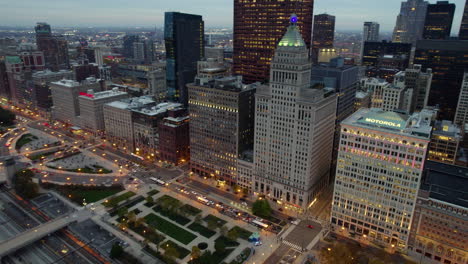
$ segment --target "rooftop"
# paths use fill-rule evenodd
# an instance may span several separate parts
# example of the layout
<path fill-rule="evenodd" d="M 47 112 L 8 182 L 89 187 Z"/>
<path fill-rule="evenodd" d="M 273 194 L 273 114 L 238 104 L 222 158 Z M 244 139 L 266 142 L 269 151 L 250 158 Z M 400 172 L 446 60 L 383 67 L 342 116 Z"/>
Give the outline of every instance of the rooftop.
<path fill-rule="evenodd" d="M 170 102 L 166 102 L 153 106 L 144 107 L 139 109 L 132 109 L 133 112 L 135 112 L 150 116 L 154 116 L 168 111 L 168 110 L 180 107 L 182 107 L 182 104 L 178 103 Z"/>
<path fill-rule="evenodd" d="M 356 94 L 356 96 L 355 97 L 359 99 L 362 99 L 370 95 L 369 94 L 369 93 L 361 91 L 357 91 Z"/>
<path fill-rule="evenodd" d="M 61 80 L 56 82 L 52 82 L 51 84 L 60 85 L 58 86 L 73 87 L 80 86 L 80 83 L 76 81 L 72 80 L 64 79 Z"/>
<path fill-rule="evenodd" d="M 445 202 L 468 208 L 468 192 L 465 187 L 468 186 L 468 168 L 464 167 L 431 161 L 426 161 L 423 178 L 421 184 L 421 189 L 430 192 L 429 197 L 435 199 Z"/>
<path fill-rule="evenodd" d="M 126 109 L 131 110 L 141 108 L 147 105 L 154 104 L 157 102 L 150 96 L 142 96 L 140 97 L 135 97 L 109 103 L 106 105 L 113 107 L 121 109 Z"/>
<path fill-rule="evenodd" d="M 424 111 L 416 113 L 410 116 L 406 114 L 390 111 L 384 111 L 378 108 L 364 108 L 359 110 L 343 121 L 342 124 L 346 125 L 357 126 L 369 129 L 375 129 L 384 132 L 391 133 L 395 133 L 407 136 L 419 138 L 428 140 L 430 136 L 432 128 L 431 125 L 431 121 L 434 113 L 430 111 Z"/>
<path fill-rule="evenodd" d="M 109 90 L 95 93 L 93 90 L 89 90 L 88 93 L 84 94 L 80 94 L 80 97 L 84 99 L 92 100 L 96 100 L 106 98 L 124 95 L 128 94 L 127 93 L 119 90 L 118 88 L 114 88 L 111 90 Z"/>
<path fill-rule="evenodd" d="M 300 30 L 296 23 L 297 23 L 297 17 L 296 15 L 292 15 L 290 19 L 291 23 L 288 27 L 285 34 L 284 35 L 279 42 L 278 46 L 289 47 L 304 47 L 306 46 L 301 34 Z"/>
<path fill-rule="evenodd" d="M 48 69 L 44 69 L 46 70 L 34 72 L 32 76 L 35 77 L 39 77 L 55 75 L 59 75 L 72 73 L 72 71 L 68 70 L 52 71 Z"/>

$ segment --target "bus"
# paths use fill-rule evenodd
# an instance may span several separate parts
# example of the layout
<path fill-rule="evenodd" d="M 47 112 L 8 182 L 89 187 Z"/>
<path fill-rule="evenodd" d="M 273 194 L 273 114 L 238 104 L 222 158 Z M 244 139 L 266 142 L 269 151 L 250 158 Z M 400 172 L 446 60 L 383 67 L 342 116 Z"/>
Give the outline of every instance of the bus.
<path fill-rule="evenodd" d="M 152 177 L 149 178 L 158 184 L 162 186 L 164 186 L 167 184 L 165 182 L 156 178 Z"/>
<path fill-rule="evenodd" d="M 268 228 L 268 225 L 259 221 L 255 220 L 254 220 L 251 222 L 258 226 L 264 228 Z"/>
<path fill-rule="evenodd" d="M 200 201 L 200 202 L 205 203 L 205 204 L 209 202 L 208 200 L 200 196 L 196 198 Z"/>
<path fill-rule="evenodd" d="M 130 155 L 135 157 L 141 160 L 144 160 L 144 158 L 140 156 L 133 153 L 130 154 Z"/>

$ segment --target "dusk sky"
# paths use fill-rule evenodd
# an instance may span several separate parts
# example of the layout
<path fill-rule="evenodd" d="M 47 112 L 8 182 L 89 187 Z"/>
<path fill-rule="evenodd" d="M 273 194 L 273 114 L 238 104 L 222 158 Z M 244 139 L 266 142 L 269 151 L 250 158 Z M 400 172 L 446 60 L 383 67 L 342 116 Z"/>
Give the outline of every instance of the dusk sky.
<path fill-rule="evenodd" d="M 155 0 L 0 0 L 1 4 L 0 13 L 0 25 L 7 26 L 29 26 L 33 27 L 36 22 L 41 21 L 47 22 L 53 26 L 162 26 L 165 11 L 178 11 L 202 15 L 207 27 L 232 26 L 233 0 L 175 0 L 171 1 Z M 337 16 L 336 30 L 361 30 L 363 21 L 376 21 L 380 23 L 382 31 L 389 31 L 393 29 L 400 6 L 401 0 L 316 0 L 314 8 L 314 15 L 325 12 Z M 452 34 L 457 34 L 464 6 L 466 0 L 453 0 L 449 2 L 456 3 L 456 12 Z"/>

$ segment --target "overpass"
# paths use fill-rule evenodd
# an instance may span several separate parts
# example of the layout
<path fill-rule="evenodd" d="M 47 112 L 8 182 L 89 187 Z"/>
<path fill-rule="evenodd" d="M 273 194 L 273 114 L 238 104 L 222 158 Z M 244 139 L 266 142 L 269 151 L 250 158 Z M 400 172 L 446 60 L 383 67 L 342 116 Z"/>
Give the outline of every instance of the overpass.
<path fill-rule="evenodd" d="M 77 212 L 73 212 L 55 219 L 51 221 L 44 223 L 32 229 L 29 229 L 24 232 L 19 234 L 0 243 L 0 259 L 42 238 L 47 235 L 55 232 L 65 227 L 74 222 L 82 221 L 90 216 L 88 210 L 82 210 Z"/>

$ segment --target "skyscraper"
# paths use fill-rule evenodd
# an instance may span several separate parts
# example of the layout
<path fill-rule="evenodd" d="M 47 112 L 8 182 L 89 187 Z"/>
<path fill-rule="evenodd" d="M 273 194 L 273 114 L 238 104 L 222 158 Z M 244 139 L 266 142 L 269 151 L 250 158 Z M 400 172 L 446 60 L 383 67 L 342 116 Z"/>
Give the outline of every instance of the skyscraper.
<path fill-rule="evenodd" d="M 363 239 L 369 239 L 375 243 L 384 245 L 389 248 L 406 249 L 418 191 L 431 133 L 432 128 L 430 124 L 433 113 L 426 111 L 409 116 L 393 112 L 386 112 L 379 109 L 372 108 L 359 110 L 341 123 L 341 138 L 338 157 L 331 216 L 331 223 L 337 232 L 345 235 L 352 233 L 363 235 Z"/>
<path fill-rule="evenodd" d="M 464 72 L 463 80 L 460 92 L 458 99 L 458 103 L 456 111 L 455 120 L 454 118 L 455 123 L 459 125 L 463 128 L 464 128 L 466 123 L 468 123 L 468 72 Z"/>
<path fill-rule="evenodd" d="M 327 14 L 320 14 L 314 16 L 313 39 L 313 48 L 317 49 L 326 48 L 333 48 L 334 35 L 335 27 L 335 16 Z"/>
<path fill-rule="evenodd" d="M 464 40 L 468 40 L 468 0 L 466 0 L 464 10 L 461 24 L 459 34 L 459 39 Z"/>
<path fill-rule="evenodd" d="M 68 43 L 64 38 L 60 36 L 53 36 L 51 31 L 51 27 L 46 23 L 40 22 L 35 26 L 36 36 L 36 42 L 38 50 L 43 52 L 45 61 L 45 67 L 55 71 L 62 69 L 69 69 Z"/>
<path fill-rule="evenodd" d="M 455 10 L 455 4 L 451 3 L 447 1 L 437 1 L 437 4 L 428 4 L 425 20 L 423 35 L 423 39 L 444 39 L 449 38 L 452 26 L 453 18 Z"/>
<path fill-rule="evenodd" d="M 379 41 L 379 31 L 380 25 L 376 22 L 364 22 L 363 37 L 363 42 L 367 41 L 371 41 L 375 42 Z"/>
<path fill-rule="evenodd" d="M 407 0 L 406 2 L 402 2 L 401 5 L 400 13 L 397 17 L 396 24 L 393 33 L 392 41 L 395 42 L 406 43 L 410 43 L 415 44 L 417 40 L 421 39 L 424 27 L 424 23 L 425 19 L 428 2 L 421 0 Z"/>
<path fill-rule="evenodd" d="M 439 105 L 441 111 L 439 113 L 442 118 L 448 120 L 453 120 L 458 102 L 464 72 L 468 67 L 468 62 L 466 58 L 468 57 L 468 41 L 464 40 L 421 40 L 417 42 L 414 59 L 414 64 L 420 64 L 423 70 L 432 69 L 433 77 L 428 101 L 428 105 L 433 106 Z"/>
<path fill-rule="evenodd" d="M 256 95 L 254 163 L 253 191 L 296 208 L 306 208 L 314 199 L 328 182 L 331 164 L 336 112 L 336 95 L 332 93 L 326 93 L 324 89 L 312 87 L 310 79 L 312 63 L 309 58 L 309 51 L 297 24 L 297 17 L 292 16 L 286 32 L 279 42 L 272 61 L 270 73 L 271 78 L 269 86 L 258 87 Z"/>
<path fill-rule="evenodd" d="M 384 41 L 380 42 L 372 42 L 368 41 L 364 43 L 362 62 L 362 66 L 371 66 L 380 68 L 404 70 L 408 67 L 411 53 L 411 43 L 397 43 Z"/>
<path fill-rule="evenodd" d="M 279 40 L 283 35 L 288 24 L 287 19 L 291 14 L 296 14 L 303 39 L 307 48 L 311 48 L 313 6 L 313 0 L 286 0 L 282 1 L 260 0 L 234 0 L 234 39 L 233 72 L 237 75 L 242 75 L 245 83 L 250 83 L 258 81 L 263 82 L 269 80 L 269 73 L 270 63 Z"/>
<path fill-rule="evenodd" d="M 126 35 L 123 37 L 122 50 L 122 55 L 127 58 L 133 58 L 134 54 L 134 43 L 138 42 L 140 38 L 139 37 L 138 35 Z"/>
<path fill-rule="evenodd" d="M 166 75 L 168 94 L 169 99 L 177 100 L 187 106 L 188 97 L 186 84 L 193 82 L 197 71 L 197 62 L 204 57 L 204 23 L 202 16 L 175 12 L 166 12 L 165 15 L 164 35 L 166 51 Z"/>

